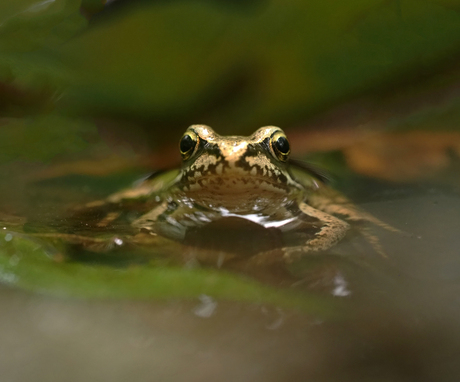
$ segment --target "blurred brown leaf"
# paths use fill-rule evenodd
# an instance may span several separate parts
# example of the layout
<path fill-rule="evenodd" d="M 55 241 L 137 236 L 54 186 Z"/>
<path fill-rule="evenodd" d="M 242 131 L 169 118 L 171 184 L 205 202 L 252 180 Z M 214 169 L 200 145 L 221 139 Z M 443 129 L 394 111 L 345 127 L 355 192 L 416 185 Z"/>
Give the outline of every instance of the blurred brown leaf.
<path fill-rule="evenodd" d="M 347 147 L 343 151 L 348 165 L 357 173 L 390 181 L 403 182 L 430 178 L 435 174 L 448 168 L 454 155 L 460 157 L 460 133 L 454 132 L 414 132 L 403 133 L 382 133 L 369 136 Z"/>

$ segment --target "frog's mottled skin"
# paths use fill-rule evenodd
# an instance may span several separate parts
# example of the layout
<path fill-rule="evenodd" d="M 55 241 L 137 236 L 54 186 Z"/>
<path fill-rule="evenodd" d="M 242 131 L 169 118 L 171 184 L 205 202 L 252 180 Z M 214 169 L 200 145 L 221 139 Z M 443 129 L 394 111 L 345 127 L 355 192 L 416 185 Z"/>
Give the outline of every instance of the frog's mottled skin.
<path fill-rule="evenodd" d="M 168 181 L 163 177 L 154 178 L 143 183 L 136 188 L 112 195 L 108 201 L 115 203 L 132 198 L 156 198 L 158 205 L 132 222 L 133 227 L 180 241 L 185 237 L 188 229 L 200 227 L 227 217 L 235 217 L 248 220 L 267 228 L 276 228 L 283 233 L 308 230 L 305 242 L 286 245 L 281 249 L 286 259 L 302 254 L 328 249 L 343 238 L 350 226 L 348 222 L 367 221 L 391 230 L 395 230 L 375 218 L 359 210 L 343 196 L 326 185 L 315 175 L 289 162 L 289 146 L 282 130 L 273 126 L 262 127 L 249 137 L 237 136 L 221 136 L 205 125 L 191 125 L 184 135 L 187 144 L 192 141 L 196 144 L 183 157 L 182 167 L 177 174 L 171 173 Z M 283 152 L 279 152 L 276 141 L 280 136 L 284 140 Z M 378 241 L 372 236 L 363 232 L 380 252 Z"/>

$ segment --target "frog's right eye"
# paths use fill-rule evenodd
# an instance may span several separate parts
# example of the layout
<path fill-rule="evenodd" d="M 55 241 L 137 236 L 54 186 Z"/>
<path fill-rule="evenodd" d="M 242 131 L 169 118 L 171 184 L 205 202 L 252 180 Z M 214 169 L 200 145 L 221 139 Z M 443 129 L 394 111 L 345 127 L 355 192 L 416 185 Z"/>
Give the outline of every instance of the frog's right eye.
<path fill-rule="evenodd" d="M 183 159 L 183 160 L 187 160 L 193 153 L 198 143 L 198 137 L 196 133 L 190 130 L 189 129 L 182 137 L 180 143 L 180 152 Z"/>
<path fill-rule="evenodd" d="M 290 146 L 286 136 L 282 130 L 278 130 L 271 136 L 270 143 L 272 150 L 277 158 L 282 162 L 286 162 L 289 156 L 290 152 Z"/>

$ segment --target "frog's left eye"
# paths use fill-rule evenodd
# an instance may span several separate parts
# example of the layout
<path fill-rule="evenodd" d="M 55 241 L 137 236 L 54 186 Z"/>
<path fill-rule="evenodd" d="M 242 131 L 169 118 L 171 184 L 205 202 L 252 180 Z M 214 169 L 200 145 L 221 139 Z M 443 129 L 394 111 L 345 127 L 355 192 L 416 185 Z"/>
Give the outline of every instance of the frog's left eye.
<path fill-rule="evenodd" d="M 180 143 L 180 152 L 183 159 L 183 160 L 187 160 L 193 153 L 195 148 L 197 145 L 198 141 L 198 137 L 196 133 L 192 131 L 187 131 L 182 137 Z"/>
<path fill-rule="evenodd" d="M 287 160 L 290 153 L 290 147 L 289 142 L 285 134 L 281 131 L 276 131 L 272 136 L 270 140 L 270 144 L 271 146 L 273 151 L 278 159 L 282 161 L 286 161 Z"/>

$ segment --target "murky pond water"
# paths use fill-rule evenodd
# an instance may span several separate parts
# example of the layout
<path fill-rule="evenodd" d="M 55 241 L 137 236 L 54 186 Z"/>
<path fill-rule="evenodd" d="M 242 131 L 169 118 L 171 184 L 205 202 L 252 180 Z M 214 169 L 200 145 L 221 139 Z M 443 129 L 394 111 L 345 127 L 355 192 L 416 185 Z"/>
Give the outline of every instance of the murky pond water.
<path fill-rule="evenodd" d="M 2 317 L 0 321 L 0 365 L 3 380 L 18 381 L 104 380 L 219 381 L 305 381 L 454 381 L 460 379 L 460 235 L 460 196 L 454 192 L 432 187 L 409 188 L 392 186 L 392 192 L 369 197 L 360 206 L 382 220 L 406 232 L 402 234 L 378 230 L 378 236 L 389 258 L 382 258 L 368 243 L 357 235 L 351 235 L 324 254 L 309 256 L 288 265 L 244 266 L 246 259 L 239 259 L 236 266 L 220 267 L 218 260 L 177 261 L 160 254 L 165 249 L 157 245 L 154 256 L 132 251 L 130 261 L 115 252 L 91 259 L 91 252 L 79 253 L 77 248 L 71 256 L 57 257 L 63 247 L 47 247 L 28 236 L 55 221 L 55 226 L 68 224 L 63 219 L 70 194 L 58 202 L 42 189 L 57 187 L 41 184 L 33 195 L 33 203 L 40 202 L 29 220 L 28 233 L 23 236 L 3 236 L 1 248 L 7 258 L 1 266 L 3 286 L 0 290 Z M 28 242 L 14 253 L 7 251 L 11 242 L 21 238 Z M 77 195 L 87 180 L 81 178 L 76 185 L 62 184 Z M 30 248 L 35 248 L 34 262 L 27 263 Z M 163 273 L 143 273 L 144 269 L 161 269 Z M 178 273 L 164 276 L 169 266 Z M 195 279 L 189 275 L 203 271 Z"/>

